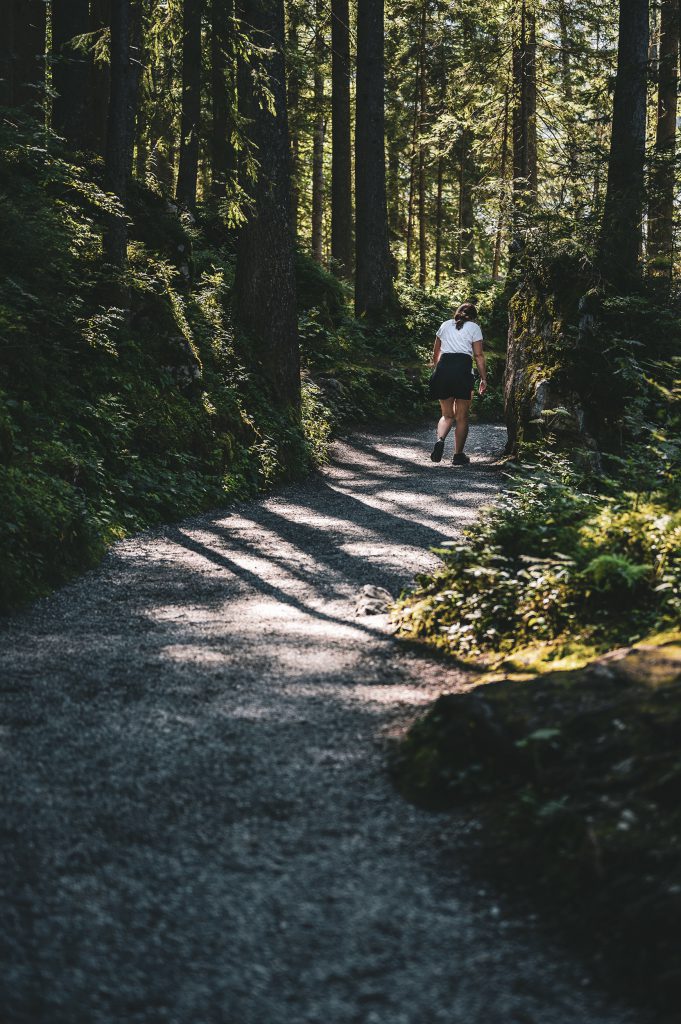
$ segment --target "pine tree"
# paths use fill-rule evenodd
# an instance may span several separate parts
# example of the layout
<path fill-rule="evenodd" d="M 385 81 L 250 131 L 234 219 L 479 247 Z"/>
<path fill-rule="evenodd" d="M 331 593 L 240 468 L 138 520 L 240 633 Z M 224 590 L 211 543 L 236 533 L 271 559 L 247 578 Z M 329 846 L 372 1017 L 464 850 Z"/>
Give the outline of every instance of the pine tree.
<path fill-rule="evenodd" d="M 358 316 L 380 316 L 390 311 L 394 303 L 390 253 L 388 237 L 384 140 L 384 15 L 383 0 L 357 0 L 357 66 L 355 187 L 356 191 L 356 269 L 355 308 Z"/>
<path fill-rule="evenodd" d="M 201 88 L 202 44 L 201 31 L 203 0 L 183 0 L 182 43 L 182 87 L 181 110 L 180 150 L 176 195 L 178 203 L 190 210 L 194 209 L 196 202 L 199 155 L 199 140 L 201 117 Z"/>
<path fill-rule="evenodd" d="M 251 0 L 241 14 L 246 32 L 257 51 L 252 50 L 251 59 L 266 77 L 273 106 L 259 102 L 255 89 L 242 68 L 239 76 L 240 110 L 246 121 L 247 138 L 258 164 L 255 180 L 248 183 L 249 199 L 245 222 L 239 231 L 235 283 L 236 312 L 240 329 L 261 354 L 263 373 L 270 386 L 272 397 L 279 407 L 299 409 L 300 403 L 300 370 L 298 345 L 291 191 L 291 161 L 286 100 L 284 49 L 284 17 L 283 0 Z"/>
<path fill-rule="evenodd" d="M 351 150 L 350 43 L 349 5 L 347 0 L 332 0 L 331 10 L 332 28 L 332 176 L 331 187 L 331 254 L 339 276 L 347 278 L 351 276 L 353 263 L 352 184 Z"/>
<path fill-rule="evenodd" d="M 648 239 L 648 256 L 653 274 L 669 284 L 671 279 L 674 235 L 673 226 L 674 204 L 676 129 L 679 49 L 679 0 L 662 0 L 660 12 L 660 44 L 655 151 L 651 170 Z"/>
<path fill-rule="evenodd" d="M 608 165 L 607 191 L 601 231 L 599 260 L 602 277 L 615 287 L 624 289 L 636 283 L 641 275 L 639 260 L 642 242 L 642 225 L 646 128 L 646 103 L 649 27 L 648 0 L 620 0 L 619 11 L 618 61 L 613 104 L 612 132 Z"/>

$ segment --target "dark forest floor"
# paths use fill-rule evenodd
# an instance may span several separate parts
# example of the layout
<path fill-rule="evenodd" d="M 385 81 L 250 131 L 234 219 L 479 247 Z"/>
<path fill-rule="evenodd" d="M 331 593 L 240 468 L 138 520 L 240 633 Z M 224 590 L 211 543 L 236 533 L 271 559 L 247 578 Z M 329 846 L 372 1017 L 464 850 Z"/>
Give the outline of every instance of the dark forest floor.
<path fill-rule="evenodd" d="M 509 909 L 495 887 L 472 880 L 461 861 L 476 839 L 470 825 L 409 806 L 393 791 L 385 770 L 384 737 L 394 726 L 457 682 L 456 670 L 393 640 L 384 614 L 356 616 L 358 594 L 369 583 L 394 594 L 437 561 L 428 548 L 474 522 L 501 483 L 490 463 L 503 442 L 501 427 L 482 425 L 471 430 L 471 467 L 433 466 L 428 459 L 431 430 L 355 436 L 334 446 L 331 466 L 273 496 L 117 543 L 99 568 L 1 626 L 0 674 L 3 702 L 3 842 L 2 1019 L 5 1024 L 303 1024 L 521 1024 L 631 1024 L 642 1019 L 596 990 L 585 966 L 550 939 L 534 916 Z"/>

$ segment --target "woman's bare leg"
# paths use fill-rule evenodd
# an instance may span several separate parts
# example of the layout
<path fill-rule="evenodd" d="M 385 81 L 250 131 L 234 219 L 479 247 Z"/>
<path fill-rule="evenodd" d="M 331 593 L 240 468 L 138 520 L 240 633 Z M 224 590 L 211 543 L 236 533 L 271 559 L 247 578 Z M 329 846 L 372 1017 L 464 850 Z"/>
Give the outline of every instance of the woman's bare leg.
<path fill-rule="evenodd" d="M 441 412 L 442 414 L 437 426 L 437 438 L 443 440 L 446 438 L 451 429 L 454 424 L 455 419 L 454 406 L 454 399 L 440 400 Z"/>
<path fill-rule="evenodd" d="M 469 416 L 471 404 L 470 400 L 457 399 L 455 402 L 455 416 L 456 420 L 455 441 L 455 452 L 458 454 L 463 453 L 469 429 Z"/>

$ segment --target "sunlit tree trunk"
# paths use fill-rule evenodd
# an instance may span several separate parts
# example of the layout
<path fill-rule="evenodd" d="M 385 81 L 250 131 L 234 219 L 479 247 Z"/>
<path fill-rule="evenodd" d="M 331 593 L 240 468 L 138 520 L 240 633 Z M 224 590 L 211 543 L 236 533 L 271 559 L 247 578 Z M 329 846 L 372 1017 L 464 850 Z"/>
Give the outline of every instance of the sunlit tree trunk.
<path fill-rule="evenodd" d="M 356 273 L 355 306 L 357 315 L 381 316 L 392 308 L 395 300 L 392 278 L 387 219 L 384 137 L 384 15 L 383 0 L 357 0 L 357 85 L 356 108 Z"/>
<path fill-rule="evenodd" d="M 648 239 L 648 256 L 652 274 L 667 283 L 671 280 L 673 252 L 673 227 L 677 101 L 679 46 L 679 0 L 662 0 L 660 15 L 660 40 L 655 151 L 651 170 Z"/>
<path fill-rule="evenodd" d="M 331 7 L 332 42 L 332 171 L 331 194 L 331 255 L 340 276 L 348 278 L 352 275 L 353 255 L 351 137 L 350 48 L 349 0 L 332 0 Z"/>
<path fill-rule="evenodd" d="M 201 115 L 201 65 L 202 61 L 201 24 L 203 0 L 184 0 L 183 9 L 182 42 L 182 88 L 181 111 L 180 150 L 176 196 L 179 203 L 189 209 L 193 209 L 196 203 L 199 150 L 199 138 Z"/>
<path fill-rule="evenodd" d="M 603 278 L 618 289 L 624 289 L 636 283 L 640 276 L 639 254 L 641 249 L 646 129 L 646 103 L 649 25 L 648 0 L 620 0 L 619 23 L 618 59 L 614 96 L 612 130 L 608 168 L 608 179 L 600 242 L 599 262 Z"/>

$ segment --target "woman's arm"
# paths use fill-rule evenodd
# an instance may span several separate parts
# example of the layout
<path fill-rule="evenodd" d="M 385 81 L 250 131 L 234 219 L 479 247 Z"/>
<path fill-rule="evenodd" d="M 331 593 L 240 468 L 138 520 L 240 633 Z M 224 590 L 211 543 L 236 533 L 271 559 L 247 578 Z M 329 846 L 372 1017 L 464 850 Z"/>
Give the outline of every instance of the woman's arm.
<path fill-rule="evenodd" d="M 436 366 L 439 360 L 440 355 L 441 343 L 440 337 L 436 336 L 433 350 L 432 361 L 432 365 Z"/>
<path fill-rule="evenodd" d="M 473 352 L 480 376 L 479 393 L 481 395 L 487 390 L 487 374 L 486 363 L 483 348 L 483 341 L 473 342 Z"/>

